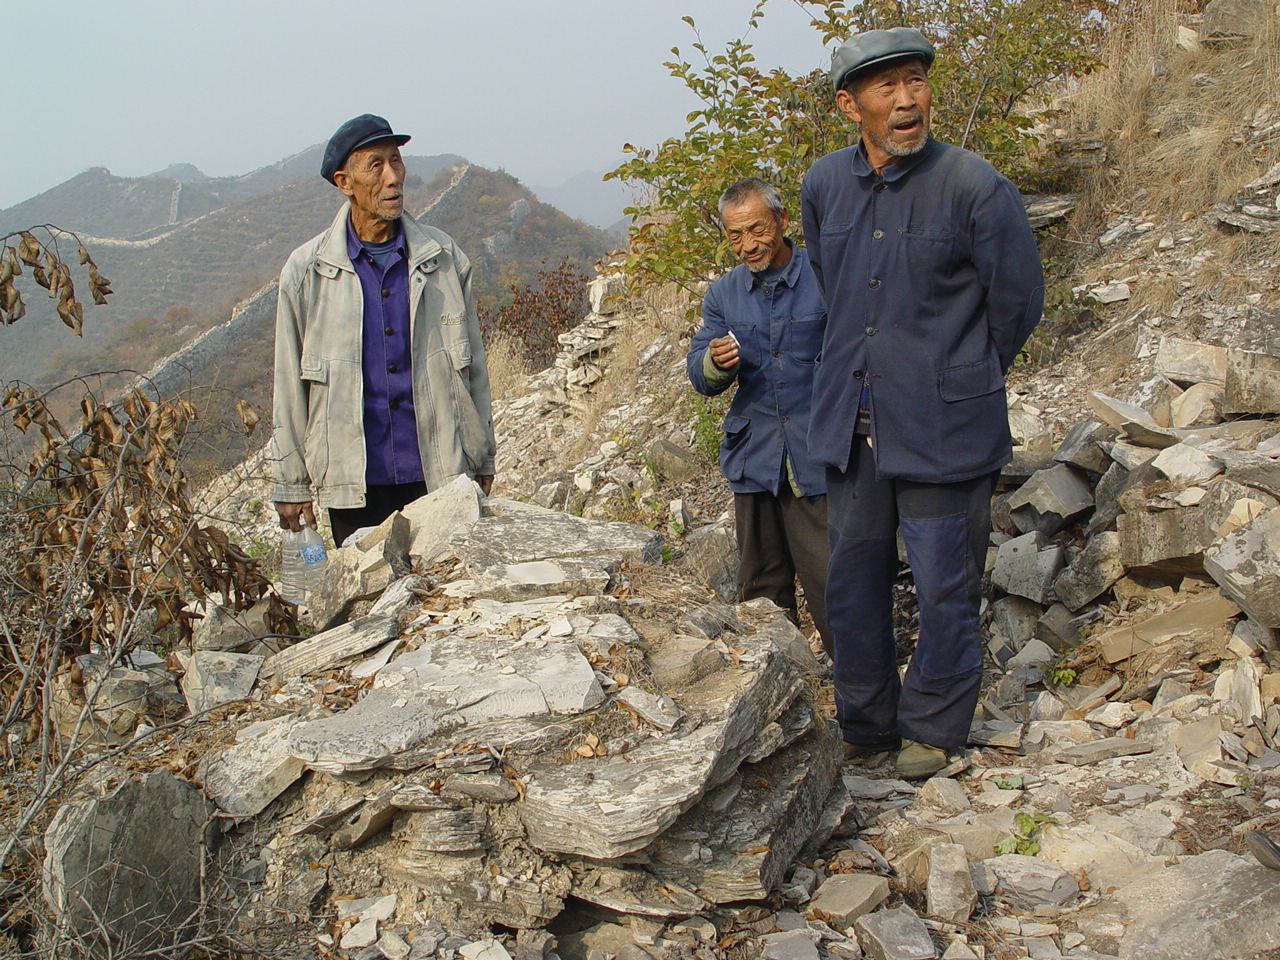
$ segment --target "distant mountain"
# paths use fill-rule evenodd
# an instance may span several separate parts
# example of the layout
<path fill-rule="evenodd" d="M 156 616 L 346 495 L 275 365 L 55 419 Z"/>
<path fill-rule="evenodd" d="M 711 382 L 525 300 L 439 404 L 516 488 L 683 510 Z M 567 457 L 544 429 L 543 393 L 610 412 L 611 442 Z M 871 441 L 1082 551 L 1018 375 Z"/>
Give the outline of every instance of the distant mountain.
<path fill-rule="evenodd" d="M 602 229 L 610 230 L 622 215 L 624 208 L 632 204 L 631 191 L 626 185 L 615 180 L 606 181 L 602 179 L 609 168 L 580 172 L 557 186 L 533 186 L 529 187 L 540 199 L 587 223 Z"/>

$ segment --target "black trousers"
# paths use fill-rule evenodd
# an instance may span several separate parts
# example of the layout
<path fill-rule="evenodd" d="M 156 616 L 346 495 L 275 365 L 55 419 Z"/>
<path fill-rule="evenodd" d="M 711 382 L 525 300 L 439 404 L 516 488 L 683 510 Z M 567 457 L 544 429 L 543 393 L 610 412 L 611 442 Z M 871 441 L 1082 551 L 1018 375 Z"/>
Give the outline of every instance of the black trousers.
<path fill-rule="evenodd" d="M 847 472 L 828 469 L 828 506 L 831 553 L 827 584 L 827 607 L 835 642 L 834 673 L 837 715 L 846 742 L 870 743 L 898 735 L 948 750 L 966 744 L 981 685 L 982 641 L 979 618 L 982 576 L 990 529 L 990 506 L 998 472 L 958 483 L 928 483 L 876 479 L 872 451 L 865 436 L 855 436 Z M 895 533 L 901 530 L 919 601 L 919 637 L 904 679 L 899 680 L 892 627 L 892 586 L 899 567 Z"/>
<path fill-rule="evenodd" d="M 366 490 L 366 503 L 364 507 L 343 509 L 329 508 L 328 514 L 335 545 L 340 547 L 349 536 L 360 528 L 379 525 L 394 512 L 428 493 L 425 482 L 419 481 L 414 483 L 379 485 L 367 485 Z"/>
<path fill-rule="evenodd" d="M 826 497 L 796 497 L 785 480 L 777 496 L 765 492 L 734 495 L 736 533 L 740 556 L 738 584 L 740 601 L 765 597 L 786 611 L 796 621 L 798 604 L 795 583 L 798 575 L 811 614 L 828 655 L 833 653 L 831 630 L 827 622 L 825 597 L 828 560 Z"/>

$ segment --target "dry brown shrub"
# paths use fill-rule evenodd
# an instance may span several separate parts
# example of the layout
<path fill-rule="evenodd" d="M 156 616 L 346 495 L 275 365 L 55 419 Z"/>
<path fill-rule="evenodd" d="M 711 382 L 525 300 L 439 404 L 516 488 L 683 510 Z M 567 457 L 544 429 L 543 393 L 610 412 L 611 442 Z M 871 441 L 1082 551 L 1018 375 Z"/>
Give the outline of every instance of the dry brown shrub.
<path fill-rule="evenodd" d="M 489 375 L 491 392 L 494 400 L 515 398 L 523 395 L 526 390 L 526 380 L 530 373 L 529 364 L 513 337 L 502 333 L 496 333 L 485 346 L 486 362 Z"/>

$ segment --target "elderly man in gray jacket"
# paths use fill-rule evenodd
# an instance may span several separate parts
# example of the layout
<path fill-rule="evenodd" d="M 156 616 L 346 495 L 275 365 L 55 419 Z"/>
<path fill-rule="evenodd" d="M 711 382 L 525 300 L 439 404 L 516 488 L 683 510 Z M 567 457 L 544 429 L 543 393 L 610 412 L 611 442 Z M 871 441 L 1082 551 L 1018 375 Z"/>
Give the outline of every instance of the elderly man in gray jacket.
<path fill-rule="evenodd" d="M 276 481 L 273 497 L 282 527 L 298 531 L 302 517 L 315 528 L 314 500 L 327 507 L 334 539 L 339 545 L 358 528 L 379 523 L 393 512 L 461 473 L 473 477 L 487 494 L 493 482 L 495 449 L 488 376 L 471 286 L 471 263 L 447 234 L 417 222 L 403 210 L 404 166 L 399 149 L 410 137 L 394 133 L 385 119 L 367 114 L 344 123 L 327 144 L 320 173 L 348 198 L 328 229 L 293 252 L 281 273 L 276 326 L 272 455 Z"/>

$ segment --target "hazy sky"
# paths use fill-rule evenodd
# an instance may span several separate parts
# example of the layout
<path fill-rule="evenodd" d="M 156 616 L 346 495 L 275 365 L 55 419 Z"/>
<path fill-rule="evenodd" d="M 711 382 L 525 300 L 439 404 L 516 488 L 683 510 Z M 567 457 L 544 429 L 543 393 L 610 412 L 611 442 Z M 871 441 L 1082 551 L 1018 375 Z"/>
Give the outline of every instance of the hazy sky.
<path fill-rule="evenodd" d="M 413 139 L 406 153 L 456 153 L 487 167 L 502 167 L 528 184 L 555 186 L 579 172 L 615 166 L 625 142 L 651 146 L 680 131 L 696 100 L 662 65 L 675 44 L 689 57 L 694 34 L 679 18 L 691 14 L 713 53 L 745 30 L 752 0 L 375 0 L 369 3 L 219 0 L 191 3 L 172 0 L 51 0 L 45 3 L 6 1 L 3 16 L 5 52 L 0 64 L 4 127 L 0 209 L 27 199 L 95 165 L 122 176 L 144 175 L 186 161 L 212 176 L 240 175 L 323 141 L 349 116 L 378 112 Z M 754 43 L 759 66 L 803 70 L 830 63 L 807 14 L 791 0 L 771 0 Z"/>

